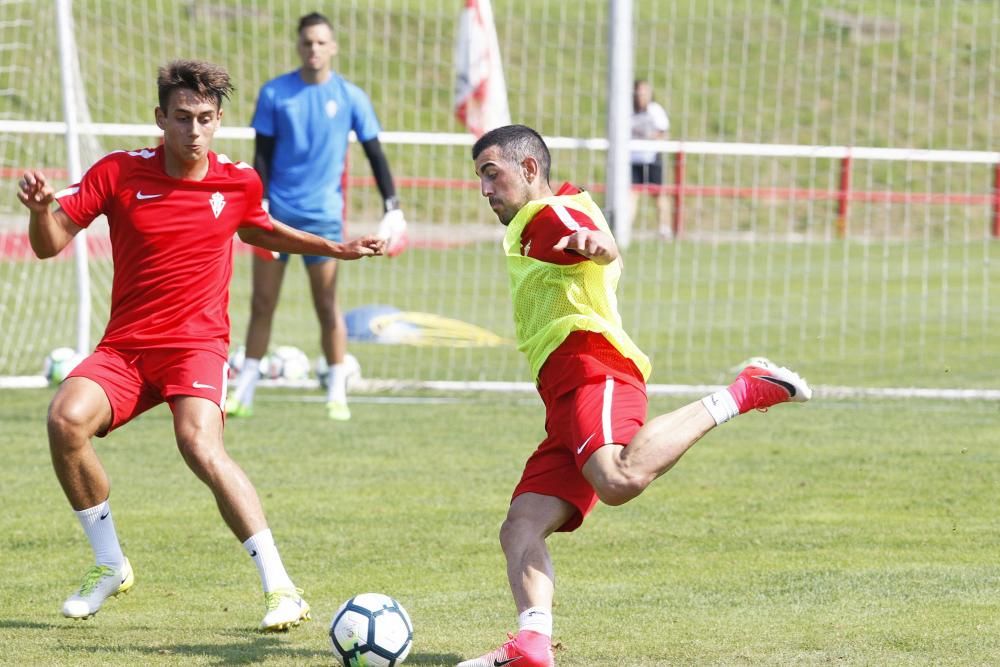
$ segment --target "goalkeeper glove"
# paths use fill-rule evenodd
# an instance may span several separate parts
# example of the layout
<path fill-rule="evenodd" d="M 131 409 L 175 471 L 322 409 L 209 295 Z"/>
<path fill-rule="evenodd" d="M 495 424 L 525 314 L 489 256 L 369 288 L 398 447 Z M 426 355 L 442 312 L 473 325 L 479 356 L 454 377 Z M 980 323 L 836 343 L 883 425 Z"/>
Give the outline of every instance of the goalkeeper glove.
<path fill-rule="evenodd" d="M 394 197 L 386 201 L 386 211 L 380 223 L 377 236 L 386 241 L 386 254 L 392 258 L 404 252 L 408 244 L 407 223 Z"/>

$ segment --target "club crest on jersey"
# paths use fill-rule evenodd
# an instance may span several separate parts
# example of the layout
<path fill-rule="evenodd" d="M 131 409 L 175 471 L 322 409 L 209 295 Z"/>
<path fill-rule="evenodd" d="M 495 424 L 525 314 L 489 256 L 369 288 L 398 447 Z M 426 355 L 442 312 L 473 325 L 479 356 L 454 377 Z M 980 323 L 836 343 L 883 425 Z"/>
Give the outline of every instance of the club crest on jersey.
<path fill-rule="evenodd" d="M 336 114 L 338 109 L 338 103 L 334 100 L 329 100 L 326 102 L 325 109 L 326 113 L 329 118 L 333 118 Z"/>
<path fill-rule="evenodd" d="M 220 192 L 216 192 L 208 199 L 216 220 L 219 217 L 226 203 L 224 196 Z"/>

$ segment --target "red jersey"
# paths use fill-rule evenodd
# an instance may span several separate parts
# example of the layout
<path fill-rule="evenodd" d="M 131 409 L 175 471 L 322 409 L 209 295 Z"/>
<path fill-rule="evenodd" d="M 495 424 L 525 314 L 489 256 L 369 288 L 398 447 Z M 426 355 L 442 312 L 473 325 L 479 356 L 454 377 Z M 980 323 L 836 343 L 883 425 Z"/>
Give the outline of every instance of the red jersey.
<path fill-rule="evenodd" d="M 114 266 L 110 318 L 101 344 L 124 349 L 161 348 L 195 348 L 228 355 L 230 328 L 228 304 L 234 234 L 242 225 L 272 229 L 270 218 L 261 206 L 262 186 L 259 176 L 249 165 L 209 151 L 207 175 L 200 181 L 173 178 L 164 171 L 164 147 L 113 152 L 88 169 L 81 182 L 55 194 L 60 207 L 76 224 L 86 228 L 100 214 L 107 215 Z"/>
<path fill-rule="evenodd" d="M 575 264 L 589 260 L 580 254 L 563 250 L 553 251 L 553 246 L 562 238 L 582 228 L 595 230 L 599 229 L 586 213 L 566 207 L 555 208 L 551 206 L 544 206 L 527 224 L 521 234 L 521 255 L 551 263 L 563 265 Z M 556 195 L 578 194 L 580 190 L 568 183 L 563 183 Z"/>
<path fill-rule="evenodd" d="M 585 382 L 609 375 L 646 391 L 643 376 L 632 360 L 621 354 L 602 334 L 588 331 L 574 331 L 551 353 L 540 371 L 538 381 L 539 390 L 546 400 L 552 400 Z M 553 246 L 562 238 L 580 229 L 598 230 L 597 226 L 586 213 L 567 207 L 546 206 L 537 212 L 523 230 L 521 236 L 521 255 L 564 266 L 591 260 L 577 253 L 563 250 L 553 250 Z M 577 194 L 581 190 L 565 182 L 555 195 Z"/>

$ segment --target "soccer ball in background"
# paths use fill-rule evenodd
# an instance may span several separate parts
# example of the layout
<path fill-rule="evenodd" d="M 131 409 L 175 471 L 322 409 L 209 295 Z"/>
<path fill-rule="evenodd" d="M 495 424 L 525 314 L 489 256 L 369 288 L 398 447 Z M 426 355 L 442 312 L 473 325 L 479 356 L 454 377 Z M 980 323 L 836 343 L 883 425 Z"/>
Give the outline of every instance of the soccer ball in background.
<path fill-rule="evenodd" d="M 259 378 L 264 379 L 272 379 L 303 380 L 309 378 L 310 366 L 308 356 L 301 350 L 293 346 L 278 346 L 274 351 L 264 356 L 259 363 Z M 240 346 L 231 353 L 228 360 L 229 366 L 229 377 L 231 381 L 236 379 L 243 367 L 246 355 L 244 346 Z"/>
<path fill-rule="evenodd" d="M 50 386 L 58 386 L 69 374 L 83 359 L 85 355 L 78 354 L 73 348 L 67 347 L 60 347 L 51 351 L 46 357 L 43 364 L 43 374 Z"/>
<path fill-rule="evenodd" d="M 347 667 L 394 667 L 401 664 L 409 653 L 412 646 L 412 623 L 406 611 L 397 601 L 386 595 L 375 593 L 367 593 L 358 595 L 343 603 L 334 615 L 329 630 L 334 655 Z"/>
<path fill-rule="evenodd" d="M 231 381 L 235 380 L 238 376 L 243 367 L 245 359 L 245 347 L 241 345 L 229 355 L 228 362 L 228 379 Z"/>
<path fill-rule="evenodd" d="M 261 363 L 261 371 L 262 377 L 268 377 L 273 379 L 302 380 L 308 378 L 310 371 L 310 363 L 306 354 L 301 350 L 293 346 L 279 346 L 265 358 Z"/>
<path fill-rule="evenodd" d="M 346 353 L 343 361 L 347 378 L 347 386 L 349 390 L 354 382 L 361 379 L 361 371 L 360 364 L 355 356 L 349 353 Z M 314 367 L 316 375 L 322 387 L 327 389 L 329 380 L 329 366 L 326 360 L 325 356 L 321 355 L 316 358 Z"/>

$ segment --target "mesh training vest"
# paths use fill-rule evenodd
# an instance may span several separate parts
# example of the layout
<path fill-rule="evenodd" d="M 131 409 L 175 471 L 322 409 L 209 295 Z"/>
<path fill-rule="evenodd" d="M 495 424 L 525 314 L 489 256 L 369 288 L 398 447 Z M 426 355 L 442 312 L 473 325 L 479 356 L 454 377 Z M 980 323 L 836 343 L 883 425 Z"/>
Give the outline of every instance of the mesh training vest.
<path fill-rule="evenodd" d="M 526 354 L 533 376 L 536 380 L 546 359 L 572 331 L 582 330 L 601 333 L 626 357 L 632 360 L 647 381 L 651 371 L 650 361 L 624 331 L 617 308 L 616 290 L 621 271 L 620 260 L 602 266 L 590 260 L 570 265 L 557 265 L 521 255 L 521 233 L 527 225 L 544 206 L 562 206 L 586 213 L 604 233 L 612 234 L 600 209 L 585 191 L 574 195 L 553 196 L 528 202 L 509 224 L 503 243 L 507 261 L 519 350 Z"/>

